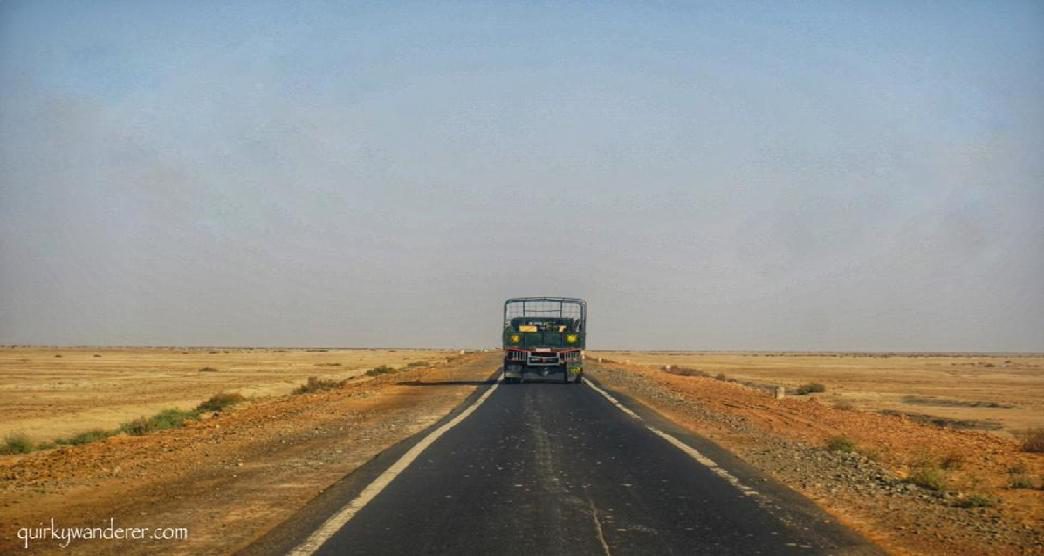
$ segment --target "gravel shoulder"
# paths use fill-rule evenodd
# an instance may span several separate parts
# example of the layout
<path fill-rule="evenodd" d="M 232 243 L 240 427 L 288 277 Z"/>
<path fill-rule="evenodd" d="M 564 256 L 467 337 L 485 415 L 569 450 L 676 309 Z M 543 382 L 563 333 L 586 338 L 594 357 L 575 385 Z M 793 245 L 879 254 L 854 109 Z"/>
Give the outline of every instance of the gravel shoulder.
<path fill-rule="evenodd" d="M 1038 482 L 1044 473 L 1044 458 L 1039 454 L 1021 452 L 1015 440 L 986 432 L 948 429 L 919 423 L 904 417 L 837 408 L 818 402 L 815 396 L 797 396 L 779 400 L 756 388 L 700 376 L 681 376 L 645 366 L 587 361 L 588 372 L 603 385 L 652 408 L 683 428 L 716 442 L 756 468 L 810 498 L 833 516 L 894 554 L 1044 554 L 1044 497 L 1039 489 L 1009 489 L 1012 468 Z M 906 479 L 917 470 L 929 466 L 942 472 L 942 489 L 933 490 L 914 485 Z M 852 451 L 827 449 L 828 440 L 841 436 L 853 442 Z M 970 500 L 988 500 L 987 507 L 966 507 Z"/>
<path fill-rule="evenodd" d="M 318 393 L 283 396 L 255 402 L 173 429 L 140 436 L 119 435 L 95 443 L 16 456 L 0 456 L 0 553 L 57 553 L 65 552 L 55 540 L 35 542 L 27 552 L 18 538 L 18 528 L 49 525 L 52 517 L 57 527 L 105 527 L 112 518 L 121 527 L 186 527 L 190 537 L 185 541 L 74 540 L 76 554 L 108 553 L 141 554 L 160 552 L 176 554 L 228 553 L 245 546 L 287 518 L 322 491 L 392 445 L 434 423 L 460 403 L 498 367 L 500 353 L 479 353 L 460 356 L 443 365 L 413 368 L 375 378 L 362 377 L 348 381 L 343 387 Z"/>

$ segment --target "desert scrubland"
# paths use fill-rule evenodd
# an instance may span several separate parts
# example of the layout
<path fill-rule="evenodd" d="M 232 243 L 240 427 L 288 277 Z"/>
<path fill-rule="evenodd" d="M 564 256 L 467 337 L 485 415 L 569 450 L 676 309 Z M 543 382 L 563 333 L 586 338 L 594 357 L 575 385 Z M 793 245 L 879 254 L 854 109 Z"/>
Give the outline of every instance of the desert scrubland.
<path fill-rule="evenodd" d="M 355 377 L 374 367 L 383 365 L 394 368 L 415 364 L 442 361 L 455 352 L 406 349 L 321 349 L 179 348 L 132 348 L 0 347 L 0 437 L 13 433 L 25 434 L 35 442 L 45 442 L 95 429 L 111 429 L 136 417 L 151 415 L 168 408 L 189 409 L 218 392 L 234 392 L 250 398 L 287 394 L 312 376 L 333 380 Z"/>
<path fill-rule="evenodd" d="M 894 554 L 1038 554 L 1044 552 L 1044 408 L 1044 358 L 1037 356 L 991 355 L 775 354 L 624 352 L 588 353 L 590 375 L 607 387 L 731 451 L 747 463 L 810 498 L 840 520 Z M 785 398 L 776 399 L 775 386 L 785 387 Z M 807 392 L 810 384 L 822 384 L 822 392 Z"/>
<path fill-rule="evenodd" d="M 1044 354 L 894 354 L 872 353 L 758 353 L 601 351 L 588 353 L 590 357 L 661 367 L 668 365 L 704 372 L 713 377 L 722 374 L 731 379 L 786 387 L 792 391 L 805 384 L 818 383 L 826 387 L 825 392 L 815 395 L 820 401 L 868 411 L 879 411 L 938 418 L 939 422 L 958 428 L 998 431 L 1003 434 L 1015 434 L 1028 428 L 1044 426 Z"/>
<path fill-rule="evenodd" d="M 217 388 L 255 394 L 218 410 L 196 410 L 181 425 L 143 432 L 119 432 L 80 443 L 33 449 L 29 453 L 0 454 L 0 554 L 16 553 L 137 554 L 224 554 L 243 548 L 279 524 L 338 481 L 391 446 L 438 421 L 494 374 L 500 353 L 456 353 L 415 350 L 333 350 L 318 352 L 299 350 L 187 350 L 89 350 L 83 353 L 63 348 L 61 359 L 49 354 L 43 380 L 18 379 L 23 392 L 33 387 L 48 393 L 57 382 L 76 380 L 81 384 L 93 384 L 83 367 L 95 363 L 95 387 L 65 391 L 66 401 L 33 402 L 33 396 L 4 392 L 4 401 L 14 400 L 26 409 L 37 408 L 33 419 L 62 418 L 63 404 L 80 411 L 110 408 L 113 421 L 182 400 L 186 403 L 207 399 Z M 64 549 L 57 540 L 31 541 L 28 552 L 18 530 L 49 525 L 53 517 L 56 527 L 105 527 L 111 518 L 119 527 L 185 528 L 188 539 L 127 541 L 77 540 Z M 5 405 L 3 410 L 18 421 L 12 428 L 31 430 L 39 439 L 78 429 L 53 427 L 44 435 Z M 323 376 L 314 388 L 300 389 L 308 376 Z M 135 405 L 133 397 L 149 393 L 156 399 Z M 140 384 L 145 375 L 162 377 L 150 386 Z M 23 350 L 15 350 L 14 360 L 34 357 Z M 110 359 L 108 371 L 90 359 Z M 221 370 L 198 372 L 204 363 Z M 38 358 L 55 350 L 33 350 Z"/>

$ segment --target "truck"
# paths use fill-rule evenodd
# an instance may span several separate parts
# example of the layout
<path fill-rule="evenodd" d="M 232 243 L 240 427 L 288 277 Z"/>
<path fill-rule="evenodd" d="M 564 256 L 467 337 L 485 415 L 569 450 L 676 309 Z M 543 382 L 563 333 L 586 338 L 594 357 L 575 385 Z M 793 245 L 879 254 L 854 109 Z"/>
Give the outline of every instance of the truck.
<path fill-rule="evenodd" d="M 564 384 L 580 384 L 583 380 L 583 363 L 586 340 L 587 304 L 583 299 L 564 297 L 521 297 L 508 299 L 504 302 L 503 325 L 503 346 L 504 354 L 503 377 L 505 383 L 522 383 L 529 379 L 557 379 Z"/>

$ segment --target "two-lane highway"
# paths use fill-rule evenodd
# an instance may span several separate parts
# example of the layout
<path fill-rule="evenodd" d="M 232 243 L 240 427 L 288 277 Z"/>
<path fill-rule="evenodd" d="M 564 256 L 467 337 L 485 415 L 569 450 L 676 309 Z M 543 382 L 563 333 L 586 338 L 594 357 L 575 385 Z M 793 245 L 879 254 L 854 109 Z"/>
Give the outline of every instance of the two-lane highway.
<path fill-rule="evenodd" d="M 350 520 L 321 536 L 311 549 L 320 554 L 703 554 L 874 553 L 873 547 L 839 527 L 796 523 L 769 498 L 746 487 L 712 461 L 697 462 L 698 455 L 674 437 L 652 431 L 644 420 L 628 414 L 596 389 L 585 385 L 531 383 L 522 385 L 499 384 L 477 407 L 425 448 L 371 499 L 351 513 Z"/>

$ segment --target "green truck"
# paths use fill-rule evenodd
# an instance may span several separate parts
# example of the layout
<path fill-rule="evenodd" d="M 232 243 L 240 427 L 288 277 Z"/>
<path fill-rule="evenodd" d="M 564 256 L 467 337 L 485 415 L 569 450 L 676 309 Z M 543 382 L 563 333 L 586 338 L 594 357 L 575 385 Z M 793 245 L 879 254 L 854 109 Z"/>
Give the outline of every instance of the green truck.
<path fill-rule="evenodd" d="M 559 378 L 562 383 L 580 384 L 583 379 L 583 353 L 586 337 L 587 303 L 583 299 L 560 297 L 521 297 L 506 300 L 504 306 L 503 335 L 504 365 L 504 381 L 508 383 L 521 383 L 533 378 Z"/>

